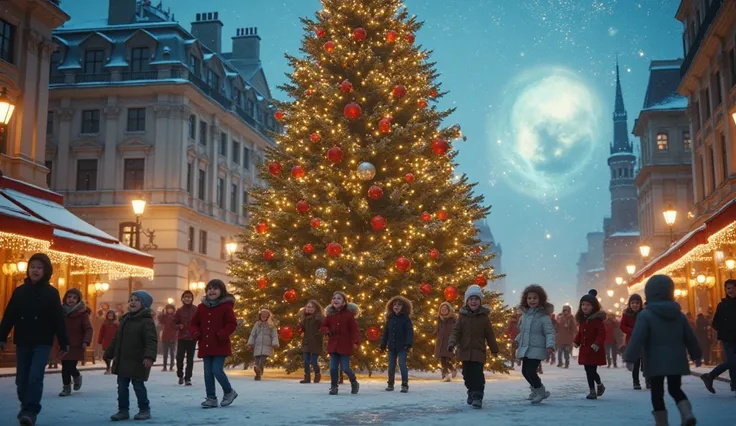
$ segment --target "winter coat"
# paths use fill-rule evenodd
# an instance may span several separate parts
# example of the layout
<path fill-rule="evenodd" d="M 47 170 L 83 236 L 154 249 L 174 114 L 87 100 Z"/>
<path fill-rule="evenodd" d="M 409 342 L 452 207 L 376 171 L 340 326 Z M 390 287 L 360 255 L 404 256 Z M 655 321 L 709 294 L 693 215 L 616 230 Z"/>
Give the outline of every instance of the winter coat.
<path fill-rule="evenodd" d="M 161 339 L 162 342 L 173 342 L 177 340 L 179 330 L 175 323 L 175 313 L 166 313 L 166 309 L 170 308 L 174 308 L 174 305 L 167 305 L 164 311 L 159 313 L 157 317 L 158 322 L 162 326 Z"/>
<path fill-rule="evenodd" d="M 635 312 L 629 308 L 624 309 L 620 323 L 620 329 L 625 335 L 625 344 L 628 345 L 636 323 L 638 316 L 641 311 Z"/>
<path fill-rule="evenodd" d="M 574 337 L 576 333 L 576 325 L 574 316 L 571 314 L 561 314 L 557 316 L 557 324 L 555 338 L 555 343 L 558 345 L 572 345 Z"/>
<path fill-rule="evenodd" d="M 192 320 L 198 308 L 191 304 L 184 304 L 174 313 L 174 324 L 178 329 L 178 339 L 185 340 L 194 340 L 190 332 L 190 328 Z"/>
<path fill-rule="evenodd" d="M 606 330 L 603 322 L 606 317 L 606 313 L 602 311 L 598 311 L 583 319 L 578 326 L 578 331 L 574 339 L 574 343 L 579 346 L 578 365 L 606 365 L 607 361 L 605 351 Z M 598 347 L 597 351 L 592 348 L 593 343 Z"/>
<path fill-rule="evenodd" d="M 65 355 L 60 357 L 60 360 L 70 360 L 83 361 L 85 358 L 85 348 L 91 344 L 93 335 L 93 329 L 90 322 L 90 316 L 91 312 L 82 301 L 73 307 L 63 306 L 65 317 L 64 316 L 69 344 L 68 352 Z"/>
<path fill-rule="evenodd" d="M 115 320 L 106 320 L 100 327 L 98 331 L 98 342 L 102 347 L 103 350 L 106 350 L 113 340 L 119 326 L 119 323 Z"/>
<path fill-rule="evenodd" d="M 235 316 L 233 308 L 235 299 L 230 295 L 226 295 L 216 300 L 210 300 L 205 297 L 197 307 L 195 314 L 191 321 L 190 330 L 191 335 L 194 340 L 198 341 L 198 357 L 203 358 L 207 356 L 228 356 L 232 354 L 230 337 L 237 327 L 237 320 Z"/>
<path fill-rule="evenodd" d="M 643 371 L 646 378 L 674 375 L 690 375 L 690 370 L 686 350 L 694 361 L 702 358 L 702 352 L 694 332 L 690 326 L 678 303 L 673 300 L 674 284 L 667 276 L 654 275 L 646 284 L 645 291 L 648 307 L 640 312 L 634 331 L 624 355 L 624 360 L 628 363 L 635 363 L 641 356 L 645 359 Z"/>
<path fill-rule="evenodd" d="M 725 342 L 736 343 L 736 298 L 725 297 L 717 306 L 712 323 L 712 328 L 717 331 L 718 340 Z"/>
<path fill-rule="evenodd" d="M 387 349 L 391 352 L 399 352 L 407 350 L 413 346 L 413 325 L 410 317 L 412 309 L 412 305 L 410 301 L 402 296 L 394 296 L 388 302 L 386 306 L 386 321 L 380 346 L 381 350 Z M 398 315 L 393 312 L 393 303 L 399 300 L 403 305 L 401 310 Z"/>
<path fill-rule="evenodd" d="M 461 361 L 468 361 L 486 363 L 486 345 L 490 346 L 491 350 L 494 355 L 499 353 L 499 349 L 489 316 L 490 308 L 485 306 L 480 306 L 477 310 L 473 312 L 466 306 L 460 309 L 458 319 L 453 328 L 449 341 L 449 347 L 457 348 L 457 359 Z"/>
<path fill-rule="evenodd" d="M 436 342 L 434 355 L 438 358 L 452 358 L 453 354 L 448 350 L 450 337 L 456 321 L 456 317 L 450 304 L 446 302 L 442 302 L 450 308 L 448 316 L 444 316 L 439 315 L 437 319 L 437 323 L 435 331 Z"/>
<path fill-rule="evenodd" d="M 253 356 L 272 356 L 275 348 L 279 347 L 279 339 L 278 332 L 272 318 L 270 311 L 268 311 L 268 319 L 264 322 L 259 319 L 255 324 L 250 334 L 247 344 L 248 345 L 253 347 Z"/>
<path fill-rule="evenodd" d="M 547 302 L 545 305 L 534 308 L 520 307 L 522 314 L 519 321 L 519 334 L 515 340 L 518 346 L 516 357 L 518 359 L 526 358 L 544 360 L 547 356 L 547 349 L 555 349 L 555 333 L 554 328 L 550 314 L 554 311 L 554 306 Z"/>
<path fill-rule="evenodd" d="M 330 305 L 325 310 L 326 316 L 322 323 L 321 330 L 323 334 L 328 335 L 328 342 L 327 349 L 328 353 L 335 353 L 349 356 L 353 354 L 354 346 L 360 344 L 358 325 L 355 318 L 358 311 L 358 306 L 352 303 L 348 303 L 339 310 Z"/>
<path fill-rule="evenodd" d="M 604 325 L 606 333 L 606 337 L 605 344 L 612 345 L 619 345 L 622 343 L 621 334 L 618 321 L 614 320 L 610 320 L 606 319 L 604 322 Z"/>
<path fill-rule="evenodd" d="M 303 331 L 302 350 L 303 353 L 319 354 L 320 356 L 323 352 L 323 335 L 320 329 L 324 318 L 321 312 L 318 311 L 311 314 L 307 315 L 303 308 L 300 312 L 301 320 L 297 327 Z"/>
<path fill-rule="evenodd" d="M 144 359 L 155 361 L 157 354 L 158 341 L 156 327 L 153 318 L 154 312 L 149 308 L 144 308 L 134 313 L 129 312 L 121 317 L 117 332 L 113 340 L 105 351 L 104 358 L 113 360 L 111 371 L 118 376 L 145 381 L 149 380 L 150 368 L 146 368 L 143 363 Z"/>
<path fill-rule="evenodd" d="M 509 321 L 505 333 L 506 337 L 512 340 L 515 340 L 519 333 L 518 320 L 518 318 L 514 317 L 512 317 Z"/>
<path fill-rule="evenodd" d="M 701 314 L 697 318 L 695 322 L 695 327 L 694 331 L 696 336 L 699 340 L 704 341 L 710 340 L 710 332 L 709 334 L 710 321 L 707 317 Z"/>
<path fill-rule="evenodd" d="M 6 342 L 10 330 L 14 328 L 13 343 L 18 346 L 28 346 L 33 347 L 43 345 L 52 346 L 56 335 L 60 347 L 67 347 L 68 343 L 64 315 L 58 290 L 49 284 L 49 278 L 45 277 L 33 284 L 30 278 L 26 278 L 25 282 L 14 290 L 0 322 L 0 342 Z"/>

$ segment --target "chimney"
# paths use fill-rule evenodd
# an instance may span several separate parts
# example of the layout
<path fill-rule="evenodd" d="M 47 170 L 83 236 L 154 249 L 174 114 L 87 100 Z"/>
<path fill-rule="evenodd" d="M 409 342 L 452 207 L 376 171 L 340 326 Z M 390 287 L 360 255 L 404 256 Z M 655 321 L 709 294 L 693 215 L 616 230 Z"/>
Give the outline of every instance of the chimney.
<path fill-rule="evenodd" d="M 260 62 L 260 43 L 261 39 L 257 32 L 257 27 L 250 27 L 246 28 L 241 28 L 237 29 L 235 37 L 232 37 L 233 43 L 232 59 L 249 61 L 255 63 Z"/>
<path fill-rule="evenodd" d="M 109 0 L 108 19 L 108 25 L 123 25 L 135 23 L 136 21 L 137 0 Z"/>
<path fill-rule="evenodd" d="M 191 25 L 191 34 L 203 44 L 213 51 L 218 54 L 222 53 L 221 45 L 222 41 L 222 31 L 223 23 L 219 20 L 219 16 L 218 12 L 210 12 L 206 13 L 197 13 L 195 20 Z"/>

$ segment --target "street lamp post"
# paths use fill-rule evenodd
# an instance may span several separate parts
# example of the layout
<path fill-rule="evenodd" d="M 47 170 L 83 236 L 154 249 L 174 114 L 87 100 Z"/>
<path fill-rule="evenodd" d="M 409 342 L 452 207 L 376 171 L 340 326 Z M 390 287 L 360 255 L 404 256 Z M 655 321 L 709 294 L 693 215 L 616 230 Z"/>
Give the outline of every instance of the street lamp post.
<path fill-rule="evenodd" d="M 140 244 L 141 233 L 149 239 L 149 241 L 143 248 L 144 251 L 148 251 L 152 249 L 156 249 L 159 247 L 154 243 L 155 231 L 151 230 L 141 230 L 142 226 L 141 218 L 145 211 L 147 203 L 143 198 L 136 198 L 131 201 L 133 212 L 136 218 L 135 225 L 135 230 L 133 246 L 136 250 L 141 250 L 141 242 Z M 132 295 L 133 287 L 133 278 L 130 274 L 128 285 L 128 293 Z"/>
<path fill-rule="evenodd" d="M 643 264 L 646 265 L 646 263 L 651 251 L 651 247 L 647 244 L 640 244 L 639 248 L 642 259 Z"/>
<path fill-rule="evenodd" d="M 674 226 L 676 220 L 677 212 L 674 208 L 670 202 L 667 208 L 663 213 L 665 221 L 669 228 L 670 234 L 670 243 L 674 242 L 673 226 Z"/>
<path fill-rule="evenodd" d="M 627 272 L 630 276 L 634 274 L 636 270 L 636 266 L 634 264 L 630 264 L 626 266 L 626 270 Z"/>
<path fill-rule="evenodd" d="M 618 276 L 616 277 L 615 278 L 615 282 L 617 285 L 621 285 L 623 282 L 624 281 L 622 277 Z"/>
<path fill-rule="evenodd" d="M 226 244 L 226 251 L 229 256 L 230 260 L 232 261 L 233 256 L 236 252 L 238 247 L 237 243 L 235 241 L 231 241 Z"/>

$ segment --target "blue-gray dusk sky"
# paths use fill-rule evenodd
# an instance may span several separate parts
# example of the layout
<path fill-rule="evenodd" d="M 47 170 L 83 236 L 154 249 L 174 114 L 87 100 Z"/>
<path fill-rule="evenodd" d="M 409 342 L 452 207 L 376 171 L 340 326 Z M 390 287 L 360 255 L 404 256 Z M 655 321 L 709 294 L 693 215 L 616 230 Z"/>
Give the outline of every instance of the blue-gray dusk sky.
<path fill-rule="evenodd" d="M 585 250 L 585 233 L 602 230 L 603 217 L 610 214 L 609 173 L 606 162 L 612 131 L 616 54 L 619 59 L 623 92 L 629 119 L 629 132 L 644 100 L 650 60 L 682 57 L 681 24 L 673 18 L 680 0 L 404 0 L 410 12 L 426 22 L 416 41 L 433 51 L 443 89 L 450 91 L 440 106 L 458 108 L 447 124 L 460 123 L 468 141 L 457 141 L 459 173 L 466 173 L 493 208 L 488 220 L 495 237 L 503 246 L 503 261 L 509 293 L 533 282 L 546 287 L 554 304 L 575 303 L 576 264 L 581 251 Z M 236 28 L 257 26 L 262 39 L 261 58 L 269 83 L 277 98 L 287 99 L 276 87 L 286 81 L 284 73 L 289 72 L 283 53 L 297 54 L 303 34 L 298 17 L 310 16 L 321 7 L 319 0 L 169 0 L 163 2 L 187 30 L 196 13 L 219 11 L 224 25 L 223 49 L 227 51 Z M 64 0 L 61 7 L 72 16 L 71 25 L 106 17 L 108 0 Z M 509 304 L 514 302 L 517 296 L 508 294 Z"/>

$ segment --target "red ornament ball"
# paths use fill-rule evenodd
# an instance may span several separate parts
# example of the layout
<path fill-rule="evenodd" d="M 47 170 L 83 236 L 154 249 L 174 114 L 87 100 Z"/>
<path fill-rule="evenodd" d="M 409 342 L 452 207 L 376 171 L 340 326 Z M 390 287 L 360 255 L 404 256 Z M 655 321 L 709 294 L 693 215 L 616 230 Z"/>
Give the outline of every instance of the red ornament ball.
<path fill-rule="evenodd" d="M 405 86 L 398 84 L 394 86 L 393 91 L 393 96 L 398 99 L 402 98 L 407 94 L 407 90 Z"/>
<path fill-rule="evenodd" d="M 385 218 L 379 215 L 376 216 L 372 218 L 370 223 L 373 230 L 377 231 L 381 231 L 385 229 L 387 222 Z"/>
<path fill-rule="evenodd" d="M 383 133 L 390 133 L 392 124 L 390 119 L 388 118 L 384 118 L 379 121 L 379 130 Z"/>
<path fill-rule="evenodd" d="M 270 162 L 268 166 L 269 173 L 274 176 L 276 176 L 280 174 L 282 170 L 282 169 L 281 165 L 277 162 L 273 161 L 275 162 Z"/>
<path fill-rule="evenodd" d="M 459 294 L 458 289 L 454 286 L 449 286 L 444 289 L 444 295 L 446 300 L 450 302 L 454 301 L 458 298 Z"/>
<path fill-rule="evenodd" d="M 291 172 L 291 176 L 297 179 L 301 179 L 305 176 L 305 172 L 304 168 L 300 165 L 296 165 L 292 167 Z"/>
<path fill-rule="evenodd" d="M 303 214 L 307 213 L 310 209 L 310 205 L 309 204 L 306 200 L 302 199 L 303 200 L 299 200 L 296 204 L 296 208 L 299 213 Z"/>
<path fill-rule="evenodd" d="M 432 287 L 430 284 L 426 283 L 422 283 L 420 286 L 420 292 L 426 296 L 427 296 L 431 293 L 432 289 Z"/>
<path fill-rule="evenodd" d="M 319 133 L 315 132 L 310 135 L 310 140 L 315 143 L 320 141 L 321 140 L 321 136 Z"/>
<path fill-rule="evenodd" d="M 315 32 L 316 34 L 319 38 L 323 38 L 326 34 L 326 31 L 322 28 L 317 28 Z"/>
<path fill-rule="evenodd" d="M 486 277 L 482 275 L 477 275 L 474 280 L 474 283 L 483 288 L 487 285 L 487 281 L 488 282 Z"/>
<path fill-rule="evenodd" d="M 261 278 L 257 280 L 257 284 L 259 289 L 265 289 L 267 285 L 267 279 L 263 278 Z"/>
<path fill-rule="evenodd" d="M 334 51 L 335 47 L 335 43 L 332 41 L 327 41 L 323 46 L 325 50 L 329 53 L 331 53 Z"/>
<path fill-rule="evenodd" d="M 428 104 L 427 100 L 422 98 L 417 101 L 417 104 L 418 108 L 423 109 L 427 107 L 428 105 Z"/>
<path fill-rule="evenodd" d="M 382 188 L 376 185 L 373 185 L 369 188 L 368 193 L 368 197 L 374 200 L 378 200 L 382 198 L 383 194 L 383 192 Z"/>
<path fill-rule="evenodd" d="M 303 245 L 303 250 L 304 254 L 309 255 L 313 254 L 314 252 L 314 246 L 310 243 Z"/>
<path fill-rule="evenodd" d="M 438 249 L 434 248 L 429 251 L 429 255 L 433 260 L 437 260 L 440 256 L 440 252 Z"/>
<path fill-rule="evenodd" d="M 370 326 L 366 331 L 366 336 L 369 341 L 373 342 L 377 341 L 381 338 L 382 334 L 381 330 L 378 327 L 374 326 Z"/>
<path fill-rule="evenodd" d="M 269 249 L 268 249 L 264 251 L 263 256 L 266 261 L 272 261 L 275 257 L 275 252 Z"/>
<path fill-rule="evenodd" d="M 298 297 L 297 291 L 295 289 L 291 288 L 287 289 L 284 293 L 284 300 L 290 303 L 292 303 L 296 301 Z"/>
<path fill-rule="evenodd" d="M 343 152 L 340 147 L 336 146 L 334 146 L 328 150 L 327 155 L 328 160 L 333 163 L 336 164 L 340 163 L 343 159 L 344 155 Z"/>
<path fill-rule="evenodd" d="M 353 87 L 352 83 L 348 80 L 346 79 L 340 83 L 339 88 L 342 92 L 346 93 L 350 93 L 352 91 Z"/>
<path fill-rule="evenodd" d="M 344 116 L 350 120 L 354 120 L 358 119 L 361 115 L 362 111 L 361 107 L 357 103 L 351 102 L 344 107 Z"/>
<path fill-rule="evenodd" d="M 268 226 L 266 222 L 260 222 L 256 225 L 256 229 L 258 233 L 262 233 L 261 234 L 266 232 L 268 228 Z"/>
<path fill-rule="evenodd" d="M 311 89 L 307 89 L 309 90 L 306 90 L 305 94 L 308 96 L 310 96 L 315 92 Z"/>
<path fill-rule="evenodd" d="M 338 243 L 334 242 L 330 242 L 332 243 L 327 244 L 327 254 L 331 257 L 337 257 L 341 255 L 342 251 L 342 246 Z"/>
<path fill-rule="evenodd" d="M 393 31 L 389 31 L 386 35 L 386 39 L 387 41 L 392 43 L 396 41 L 397 41 L 398 37 L 397 33 Z"/>
<path fill-rule="evenodd" d="M 447 153 L 450 147 L 449 143 L 445 140 L 440 138 L 433 140 L 432 145 L 432 152 L 439 156 L 443 155 Z"/>
<path fill-rule="evenodd" d="M 444 209 L 437 212 L 437 218 L 442 221 L 444 221 L 448 219 L 448 212 Z"/>
<path fill-rule="evenodd" d="M 476 247 L 473 249 L 474 253 L 478 254 L 480 253 L 482 249 L 480 247 Z"/>
<path fill-rule="evenodd" d="M 284 117 L 284 113 L 281 111 L 276 111 L 274 114 L 274 118 L 278 121 L 282 121 L 282 120 Z"/>
<path fill-rule="evenodd" d="M 367 33 L 365 29 L 361 27 L 360 27 L 353 29 L 353 36 L 354 40 L 358 41 L 362 41 L 366 39 Z"/>
<path fill-rule="evenodd" d="M 406 272 L 411 267 L 412 263 L 410 259 L 403 256 L 400 256 L 396 261 L 396 266 L 398 270 L 402 272 Z"/>
<path fill-rule="evenodd" d="M 317 229 L 315 228 L 319 228 L 321 225 L 321 219 L 319 218 L 312 218 L 310 222 L 311 227 Z"/>
<path fill-rule="evenodd" d="M 289 326 L 281 326 L 279 330 L 279 337 L 283 340 L 290 340 L 294 337 L 294 333 L 291 327 Z"/>
<path fill-rule="evenodd" d="M 438 91 L 436 89 L 432 89 L 429 94 L 430 97 L 432 98 L 436 98 L 438 95 Z"/>
<path fill-rule="evenodd" d="M 428 222 L 432 219 L 432 215 L 428 212 L 424 211 L 421 216 L 423 222 Z"/>
<path fill-rule="evenodd" d="M 412 173 L 406 173 L 404 177 L 405 181 L 408 183 L 413 183 L 415 180 L 415 175 Z"/>
<path fill-rule="evenodd" d="M 415 35 L 412 33 L 407 33 L 405 37 L 406 42 L 411 44 L 414 43 L 415 39 Z"/>

